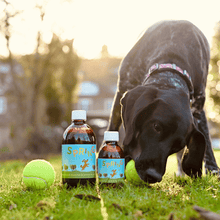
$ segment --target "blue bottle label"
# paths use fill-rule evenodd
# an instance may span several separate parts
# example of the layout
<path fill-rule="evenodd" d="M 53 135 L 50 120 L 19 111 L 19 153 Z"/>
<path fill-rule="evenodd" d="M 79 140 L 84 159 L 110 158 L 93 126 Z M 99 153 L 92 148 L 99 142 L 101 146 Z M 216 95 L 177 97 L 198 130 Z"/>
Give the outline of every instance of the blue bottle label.
<path fill-rule="evenodd" d="M 98 172 L 99 182 L 102 183 L 115 183 L 123 181 L 124 177 L 125 164 L 125 160 L 124 158 L 118 159 L 110 159 L 106 158 L 102 159 L 103 158 L 98 158 Z"/>
<path fill-rule="evenodd" d="M 95 178 L 96 174 L 95 175 L 96 165 L 96 145 L 94 144 L 63 144 L 62 147 L 62 178 L 74 179 L 89 178 Z"/>

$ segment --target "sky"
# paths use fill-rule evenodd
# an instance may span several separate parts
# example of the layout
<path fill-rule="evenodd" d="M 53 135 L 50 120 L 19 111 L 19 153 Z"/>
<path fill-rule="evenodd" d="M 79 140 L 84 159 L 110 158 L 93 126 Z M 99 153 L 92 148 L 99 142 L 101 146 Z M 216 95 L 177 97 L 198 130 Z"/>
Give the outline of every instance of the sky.
<path fill-rule="evenodd" d="M 63 40 L 68 39 L 74 39 L 74 48 L 78 55 L 85 58 L 90 59 L 99 58 L 102 45 L 107 45 L 109 53 L 113 56 L 122 57 L 126 55 L 135 43 L 142 32 L 151 25 L 162 20 L 170 20 L 181 19 L 190 21 L 200 28 L 211 44 L 216 22 L 220 21 L 220 0 L 186 0 L 182 1 L 176 0 L 118 0 L 35 0 L 8 0 L 13 3 L 15 9 L 24 11 L 12 21 L 13 25 L 11 43 L 11 49 L 14 54 L 25 54 L 32 53 L 36 46 L 36 34 L 39 29 L 42 33 L 42 38 L 45 42 L 49 43 L 52 37 L 53 32 L 61 36 Z M 36 1 L 40 4 L 46 1 L 44 23 L 40 23 L 39 10 L 35 9 Z M 3 36 L 0 36 L 0 55 L 5 55 L 7 52 Z M 4 4 L 0 1 L 0 14 L 2 14 Z"/>

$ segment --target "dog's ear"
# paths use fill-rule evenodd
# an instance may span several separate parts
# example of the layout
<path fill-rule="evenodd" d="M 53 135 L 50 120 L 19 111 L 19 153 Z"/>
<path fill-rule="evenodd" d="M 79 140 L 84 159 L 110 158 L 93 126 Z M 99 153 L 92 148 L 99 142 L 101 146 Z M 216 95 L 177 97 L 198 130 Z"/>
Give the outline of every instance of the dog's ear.
<path fill-rule="evenodd" d="M 148 108 L 153 109 L 153 101 L 156 99 L 158 91 L 156 88 L 152 87 L 141 86 L 137 86 L 137 87 L 129 91 L 123 96 L 121 100 L 122 110 L 122 119 L 126 134 L 125 133 L 124 143 L 123 143 L 125 146 L 129 144 L 132 140 L 134 136 L 135 128 L 135 122 L 139 114 L 145 110 L 145 108 Z"/>
<path fill-rule="evenodd" d="M 193 124 L 194 127 L 193 131 L 192 131 L 188 141 L 187 147 L 183 156 L 182 162 L 182 166 L 183 170 L 188 176 L 193 177 L 201 177 L 202 173 L 202 165 L 204 157 L 206 146 L 206 141 L 204 136 Z"/>

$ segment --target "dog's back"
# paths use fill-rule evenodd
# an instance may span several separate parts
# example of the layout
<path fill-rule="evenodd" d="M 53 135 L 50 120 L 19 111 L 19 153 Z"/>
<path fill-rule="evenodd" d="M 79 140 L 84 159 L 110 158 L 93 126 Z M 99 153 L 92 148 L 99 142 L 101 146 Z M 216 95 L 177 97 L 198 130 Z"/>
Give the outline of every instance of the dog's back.
<path fill-rule="evenodd" d="M 141 85 L 150 67 L 156 63 L 174 63 L 181 68 L 186 69 L 192 79 L 195 95 L 204 93 L 203 88 L 205 87 L 210 57 L 210 52 L 209 45 L 206 38 L 200 30 L 193 24 L 187 21 L 163 21 L 157 23 L 146 30 L 146 31 L 135 45 L 124 59 L 120 67 L 119 91 L 122 93 L 135 87 Z"/>

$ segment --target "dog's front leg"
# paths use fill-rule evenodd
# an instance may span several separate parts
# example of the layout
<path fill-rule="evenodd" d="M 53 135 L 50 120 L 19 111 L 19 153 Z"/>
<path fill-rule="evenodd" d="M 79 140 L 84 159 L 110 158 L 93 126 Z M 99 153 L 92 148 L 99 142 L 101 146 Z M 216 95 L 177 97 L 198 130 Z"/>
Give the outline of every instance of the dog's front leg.
<path fill-rule="evenodd" d="M 214 174 L 215 174 L 219 173 L 219 175 L 220 175 L 220 171 L 215 159 L 212 147 L 211 140 L 208 127 L 207 122 L 206 116 L 204 110 L 202 110 L 199 114 L 195 114 L 195 118 L 197 119 L 199 130 L 204 134 L 206 141 L 206 150 L 204 158 L 206 173 L 210 172 Z"/>
<path fill-rule="evenodd" d="M 182 168 L 182 160 L 183 154 L 185 150 L 185 148 L 183 148 L 183 149 L 176 153 L 177 159 L 178 171 L 177 169 L 176 176 L 181 176 L 179 177 L 184 176 L 185 176 L 185 174 Z"/>
<path fill-rule="evenodd" d="M 121 117 L 121 110 L 120 99 L 122 98 L 122 94 L 120 92 L 116 92 L 114 99 L 112 108 L 110 116 L 108 128 L 107 130 L 110 131 L 118 131 L 120 126 L 122 122 Z"/>

